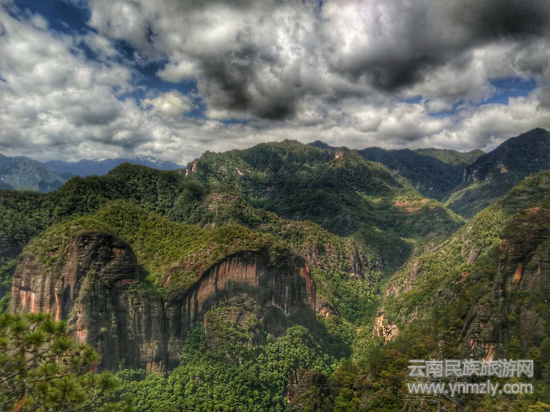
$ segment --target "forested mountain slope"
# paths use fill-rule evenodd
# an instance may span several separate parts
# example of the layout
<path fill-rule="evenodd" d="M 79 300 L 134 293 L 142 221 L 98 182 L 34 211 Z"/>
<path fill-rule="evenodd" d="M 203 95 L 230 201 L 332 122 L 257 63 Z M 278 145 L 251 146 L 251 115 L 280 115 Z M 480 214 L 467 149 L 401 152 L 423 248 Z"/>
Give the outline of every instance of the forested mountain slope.
<path fill-rule="evenodd" d="M 548 223 L 550 219 L 550 171 L 532 175 L 467 222 L 433 198 L 424 197 L 409 180 L 380 163 L 367 160 L 356 151 L 285 141 L 222 153 L 206 153 L 183 170 L 163 171 L 124 163 L 104 176 L 74 177 L 59 189 L 46 194 L 0 190 L 0 244 L 3 305 L 13 312 L 47 312 L 66 322 L 77 341 L 93 345 L 102 355 L 101 368 L 116 371 L 123 383 L 121 393 L 131 394 L 137 411 L 166 410 L 393 410 L 412 405 L 402 389 L 409 358 L 437 356 L 456 357 L 534 357 L 541 372 L 536 376 L 537 396 L 519 401 L 510 398 L 467 400 L 462 406 L 475 409 L 482 404 L 497 411 L 504 404 L 527 408 L 536 399 L 549 402 L 544 364 L 548 337 Z M 405 153 L 455 168 L 426 154 Z M 461 157 L 453 154 L 447 162 L 454 163 Z"/>
<path fill-rule="evenodd" d="M 409 181 L 422 195 L 440 200 L 450 193 L 453 189 L 462 183 L 465 168 L 485 153 L 481 149 L 468 152 L 460 152 L 452 150 L 436 149 L 432 148 L 412 150 L 407 149 L 395 150 L 389 150 L 377 147 L 371 147 L 355 151 L 366 159 L 383 164 Z M 335 152 L 341 150 L 319 141 L 309 144 L 315 147 Z"/>
<path fill-rule="evenodd" d="M 359 154 L 369 160 L 381 163 L 408 179 L 423 195 L 440 200 L 462 182 L 463 172 L 463 166 L 450 164 L 443 161 L 435 157 L 422 154 L 408 149 L 396 150 L 387 150 L 377 147 L 358 150 Z"/>
<path fill-rule="evenodd" d="M 454 231 L 461 223 L 461 219 L 446 209 L 439 202 L 421 196 L 406 179 L 380 164 L 363 159 L 357 152 L 346 149 L 322 149 L 292 141 L 279 143 L 261 144 L 247 150 L 222 153 L 207 153 L 186 167 L 190 177 L 209 188 L 229 186 L 237 189 L 250 204 L 291 219 L 312 221 L 339 235 L 347 235 L 357 232 L 362 228 L 373 227 L 404 238 L 417 238 L 427 236 L 437 236 Z M 424 223 L 429 219 L 432 223 L 429 228 Z"/>
<path fill-rule="evenodd" d="M 290 372 L 315 367 L 330 373 L 338 359 L 350 356 L 357 327 L 374 316 L 383 280 L 397 269 L 414 251 L 441 241 L 464 222 L 435 200 L 422 197 L 405 179 L 380 164 L 369 162 L 353 151 L 329 151 L 290 141 L 221 154 L 208 153 L 189 166 L 188 172 L 154 170 L 125 163 L 104 176 L 74 177 L 61 188 L 48 194 L 6 191 L 0 194 L 0 207 L 4 289 L 13 281 L 10 306 L 12 312 L 43 311 L 68 322 L 76 338 L 97 348 L 102 355 L 102 368 L 118 369 L 120 363 L 147 371 L 172 371 L 164 387 L 199 368 L 213 368 L 226 379 L 202 388 L 203 394 L 176 401 L 205 407 L 215 390 L 224 392 L 243 379 L 245 399 L 258 391 L 263 400 L 257 405 L 287 407 L 284 394 Z M 263 387 L 258 389 L 248 373 L 260 355 L 265 361 L 253 375 L 263 374 Z M 288 345 L 299 352 L 279 357 Z M 193 352 L 199 341 L 208 351 Z M 154 376 L 149 374 L 140 385 L 149 385 Z M 219 373 L 221 368 L 234 374 L 231 378 Z M 181 353 L 189 357 L 182 364 Z"/>
<path fill-rule="evenodd" d="M 366 326 L 355 342 L 354 363 L 343 364 L 330 378 L 339 382 L 339 394 L 325 392 L 329 409 L 337 405 L 364 410 L 380 409 L 397 410 L 405 408 L 421 409 L 427 404 L 452 410 L 474 410 L 481 407 L 488 411 L 513 410 L 536 410 L 536 401 L 542 411 L 550 399 L 548 365 L 548 350 L 550 342 L 550 281 L 549 252 L 550 248 L 550 172 L 546 171 L 530 176 L 490 207 L 478 214 L 441 245 L 413 259 L 388 282 L 384 299 L 373 322 Z M 533 394 L 521 397 L 502 395 L 452 398 L 448 396 L 414 396 L 406 390 L 408 359 L 534 359 L 535 375 L 531 381 L 535 389 Z M 314 392 L 323 393 L 326 387 L 315 385 L 297 393 L 302 406 L 320 402 L 309 395 Z"/>
<path fill-rule="evenodd" d="M 463 184 L 455 189 L 446 201 L 447 206 L 459 214 L 469 218 L 496 201 L 515 185 L 532 173 L 550 169 L 550 131 L 538 128 L 510 139 L 506 141 L 490 153 L 480 157 L 472 164 L 465 169 L 464 180 Z"/>
<path fill-rule="evenodd" d="M 467 152 L 462 152 L 454 150 L 446 149 L 424 148 L 420 148 L 413 151 L 420 154 L 433 157 L 445 163 L 457 166 L 465 167 L 471 164 L 475 161 L 481 156 L 485 155 L 485 152 L 479 149 L 477 149 Z"/>

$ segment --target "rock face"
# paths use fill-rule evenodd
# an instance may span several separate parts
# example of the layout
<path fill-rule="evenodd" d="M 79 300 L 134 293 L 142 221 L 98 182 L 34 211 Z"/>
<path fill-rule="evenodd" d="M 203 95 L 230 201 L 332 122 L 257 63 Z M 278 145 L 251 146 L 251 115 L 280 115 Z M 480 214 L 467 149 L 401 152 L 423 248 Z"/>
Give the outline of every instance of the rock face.
<path fill-rule="evenodd" d="M 230 256 L 208 269 L 192 287 L 163 297 L 140 280 L 138 263 L 130 245 L 112 235 L 95 231 L 88 231 L 73 236 L 53 265 L 46 265 L 35 255 L 23 252 L 19 260 L 13 282 L 10 308 L 11 312 L 45 312 L 53 314 L 56 319 L 67 321 L 79 341 L 89 343 L 102 354 L 102 368 L 116 370 L 122 361 L 130 366 L 162 371 L 177 365 L 184 339 L 195 321 L 199 320 L 212 305 L 227 300 L 235 302 L 252 300 L 260 306 L 267 330 L 278 336 L 285 331 L 287 318 L 303 324 L 315 321 L 316 298 L 315 287 L 307 266 L 301 258 L 291 255 L 274 262 L 268 251 L 245 252 Z"/>
<path fill-rule="evenodd" d="M 268 252 L 244 252 L 231 256 L 207 270 L 191 288 L 168 297 L 165 306 L 169 334 L 171 339 L 170 350 L 170 367 L 174 367 L 181 352 L 180 346 L 193 323 L 200 318 L 211 307 L 220 302 L 230 300 L 234 303 L 248 303 L 251 299 L 262 308 L 261 315 L 269 332 L 275 335 L 281 335 L 286 329 L 286 319 L 289 318 L 298 323 L 309 324 L 315 321 L 316 298 L 315 287 L 309 274 L 309 270 L 302 259 L 290 256 L 283 262 L 274 263 L 270 261 Z"/>
<path fill-rule="evenodd" d="M 47 267 L 34 256 L 25 253 L 20 257 L 14 278 L 10 308 L 11 312 L 44 312 L 53 314 L 56 320 L 66 320 L 79 341 L 93 345 L 102 355 L 102 368 L 116 369 L 121 361 L 155 370 L 162 370 L 167 351 L 165 340 L 165 323 L 162 303 L 159 298 L 141 288 L 136 257 L 129 245 L 114 236 L 98 232 L 86 232 L 72 237 L 62 255 L 53 266 Z"/>
<path fill-rule="evenodd" d="M 379 338 L 383 338 L 385 343 L 392 341 L 399 336 L 399 329 L 397 325 L 391 323 L 386 321 L 384 314 L 385 313 L 383 309 L 380 309 L 377 314 L 374 321 L 374 327 L 373 334 Z"/>
<path fill-rule="evenodd" d="M 505 344 L 512 335 L 512 323 L 516 324 L 513 332 L 524 349 L 529 348 L 544 336 L 545 321 L 540 312 L 525 304 L 525 299 L 521 299 L 521 295 L 529 294 L 528 303 L 540 302 L 546 305 L 550 300 L 550 210 L 541 208 L 531 208 L 516 216 L 505 229 L 501 237 L 498 268 L 493 282 L 492 293 L 471 307 L 466 319 L 463 335 L 463 351 L 484 359 L 502 358 L 506 357 Z"/>

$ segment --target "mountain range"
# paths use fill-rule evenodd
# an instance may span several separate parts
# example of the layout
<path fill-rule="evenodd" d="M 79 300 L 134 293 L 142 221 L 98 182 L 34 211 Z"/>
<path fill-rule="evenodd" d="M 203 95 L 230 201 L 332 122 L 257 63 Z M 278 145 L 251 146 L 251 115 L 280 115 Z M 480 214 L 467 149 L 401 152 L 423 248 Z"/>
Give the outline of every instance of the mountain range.
<path fill-rule="evenodd" d="M 75 175 L 83 177 L 91 175 L 102 175 L 106 174 L 111 170 L 123 163 L 127 163 L 139 165 L 161 170 L 172 170 L 181 169 L 182 166 L 170 161 L 160 159 L 150 156 L 139 156 L 132 158 L 119 158 L 97 159 L 93 160 L 85 159 L 75 162 L 68 162 L 56 160 L 45 161 L 44 164 L 47 169 L 59 174 L 69 173 Z"/>
<path fill-rule="evenodd" d="M 53 172 L 45 167 L 42 163 L 23 157 L 8 157 L 0 154 L 0 188 L 7 189 L 32 190 L 45 192 L 59 188 L 67 179 L 66 177 Z"/>
<path fill-rule="evenodd" d="M 430 149 L 400 150 L 335 148 L 321 142 L 305 144 L 290 140 L 220 153 L 207 152 L 181 170 L 160 170 L 124 162 L 101 176 L 74 176 L 51 193 L 0 190 L 0 283 L 3 309 L 13 313 L 48 312 L 57 320 L 64 320 L 77 341 L 91 345 L 102 355 L 97 368 L 114 372 L 121 382 L 119 399 L 128 399 L 136 411 L 209 410 L 298 411 L 428 410 L 543 411 L 550 407 L 550 133 L 542 128 L 511 138 L 489 153 Z M 522 396 L 413 396 L 406 391 L 409 359 L 534 360 L 534 377 L 514 381 L 533 384 L 533 393 Z"/>
<path fill-rule="evenodd" d="M 70 162 L 55 160 L 40 162 L 27 157 L 9 157 L 0 154 L 0 188 L 22 190 L 30 190 L 42 192 L 46 192 L 57 189 L 72 176 L 104 175 L 121 164 L 126 163 L 140 165 L 161 170 L 177 170 L 183 167 L 173 162 L 159 159 L 151 156 L 139 156 L 132 158 L 97 159 L 93 160 L 85 159 L 75 162 Z"/>

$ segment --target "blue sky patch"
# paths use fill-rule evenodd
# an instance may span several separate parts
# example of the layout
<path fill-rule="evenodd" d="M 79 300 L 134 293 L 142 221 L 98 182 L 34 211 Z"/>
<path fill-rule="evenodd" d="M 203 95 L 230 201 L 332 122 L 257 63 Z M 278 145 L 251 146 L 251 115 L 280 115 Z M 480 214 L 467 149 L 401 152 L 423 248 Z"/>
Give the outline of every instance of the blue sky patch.
<path fill-rule="evenodd" d="M 192 80 L 175 83 L 166 82 L 155 74 L 166 65 L 166 60 L 151 62 L 135 60 L 138 53 L 130 43 L 121 40 L 117 40 L 112 43 L 121 56 L 115 60 L 120 64 L 131 65 L 137 74 L 133 81 L 136 91 L 129 94 L 118 95 L 118 100 L 124 100 L 131 97 L 136 100 L 138 104 L 145 98 L 175 90 L 185 95 L 198 92 L 196 81 Z M 95 30 L 87 24 L 91 16 L 90 10 L 85 6 L 86 2 L 81 2 L 65 0 L 15 0 L 15 4 L 19 9 L 40 15 L 47 20 L 50 28 L 61 33 L 69 35 L 82 34 Z M 78 47 L 88 60 L 98 61 L 98 56 L 90 47 L 83 42 L 79 42 Z M 206 108 L 202 101 L 188 116 L 203 119 Z M 76 50 L 71 52 L 76 54 Z"/>
<path fill-rule="evenodd" d="M 508 105 L 508 99 L 511 97 L 516 97 L 525 96 L 537 87 L 537 85 L 534 79 L 511 78 L 505 79 L 491 81 L 491 83 L 496 89 L 495 93 L 483 103 L 488 104 L 501 104 Z"/>
<path fill-rule="evenodd" d="M 419 95 L 412 98 L 407 99 L 403 99 L 400 101 L 402 101 L 409 104 L 415 104 L 419 103 L 422 99 L 422 96 Z"/>
<path fill-rule="evenodd" d="M 92 29 L 87 24 L 91 14 L 89 9 L 74 1 L 48 0 L 14 0 L 14 4 L 22 10 L 26 9 L 33 13 L 37 13 L 43 16 L 48 22 L 52 29 L 66 34 L 84 33 Z"/>

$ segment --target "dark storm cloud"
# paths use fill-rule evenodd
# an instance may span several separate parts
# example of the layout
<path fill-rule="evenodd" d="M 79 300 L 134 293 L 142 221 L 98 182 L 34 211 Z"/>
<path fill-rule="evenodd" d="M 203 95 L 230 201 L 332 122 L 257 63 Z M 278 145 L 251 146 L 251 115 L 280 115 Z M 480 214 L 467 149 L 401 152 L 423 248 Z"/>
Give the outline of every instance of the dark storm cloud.
<path fill-rule="evenodd" d="M 378 13 L 374 12 L 365 23 L 375 28 L 368 33 L 373 37 L 367 47 L 362 47 L 361 39 L 357 39 L 358 48 L 352 51 L 360 54 L 349 61 L 337 49 L 339 44 L 333 44 L 329 59 L 333 71 L 342 73 L 355 81 L 363 76 L 374 87 L 387 92 L 394 92 L 422 81 L 426 73 L 442 65 L 455 64 L 474 48 L 501 41 L 524 45 L 525 42 L 548 37 L 550 26 L 550 2 L 543 0 L 454 0 L 403 1 L 394 0 L 386 2 Z M 369 1 L 358 4 L 354 11 L 360 13 L 377 2 Z M 390 23 L 380 23 L 384 19 L 388 19 Z"/>
<path fill-rule="evenodd" d="M 127 41 L 150 58 L 157 58 L 161 55 L 168 59 L 167 69 L 185 62 L 194 67 L 186 76 L 195 78 L 210 109 L 238 117 L 240 113 L 268 119 L 293 118 L 302 99 L 314 96 L 328 103 L 356 96 L 369 97 L 377 90 L 384 93 L 400 92 L 423 82 L 426 76 L 440 67 L 453 66 L 460 71 L 460 65 L 469 60 L 473 49 L 499 42 L 519 44 L 547 37 L 550 24 L 550 3 L 546 0 L 404 0 L 326 1 L 320 9 L 318 2 L 262 1 L 202 1 L 164 0 L 152 6 L 145 2 L 91 0 L 92 25 L 106 35 Z M 168 78 L 175 82 L 184 77 L 172 73 Z M 341 87 L 346 82 L 354 87 Z M 305 83 L 302 76 L 309 77 Z"/>
<path fill-rule="evenodd" d="M 316 49 L 315 16 L 313 12 L 318 5 L 314 2 L 236 1 L 215 2 L 165 1 L 158 6 L 165 14 L 149 9 L 146 3 L 133 2 L 131 7 L 124 7 L 126 2 L 105 2 L 100 0 L 91 3 L 92 13 L 92 23 L 99 31 L 112 37 L 130 42 L 132 46 L 155 59 L 161 51 L 169 61 L 165 69 L 159 73 L 164 79 L 176 83 L 185 78 L 196 78 L 202 95 L 214 115 L 232 117 L 251 116 L 274 120 L 292 117 L 296 110 L 297 103 L 302 96 L 316 93 L 308 87 L 302 87 L 298 62 L 296 71 L 289 67 L 287 44 L 296 49 L 308 60 L 310 52 L 303 49 L 309 45 L 300 44 L 302 39 Z M 182 63 L 192 67 L 192 73 L 182 73 L 181 68 Z M 144 31 L 155 33 L 146 42 Z M 117 22 L 113 22 L 113 16 L 117 16 Z M 310 36 L 313 40 L 303 39 Z"/>
<path fill-rule="evenodd" d="M 528 39 L 534 36 L 545 36 L 549 31 L 550 2 L 544 0 L 467 0 L 454 3 L 451 12 L 453 19 L 471 34 L 473 38 L 479 41 L 490 41 L 499 38 L 510 38 L 516 40 Z"/>
<path fill-rule="evenodd" d="M 262 85 L 262 79 L 257 76 L 257 65 L 273 65 L 277 62 L 261 56 L 262 52 L 253 47 L 248 47 L 238 51 L 226 53 L 221 56 L 201 59 L 199 64 L 200 72 L 207 81 L 203 88 L 208 91 L 210 98 L 210 103 L 213 107 L 226 109 L 232 112 L 248 112 L 261 118 L 272 119 L 284 118 L 294 113 L 297 97 L 297 93 L 291 88 L 287 88 L 283 91 L 277 91 Z M 254 89 L 258 94 L 251 93 Z"/>
<path fill-rule="evenodd" d="M 72 114 L 71 119 L 75 125 L 79 126 L 82 125 L 88 125 L 95 126 L 108 125 L 119 117 L 121 113 L 119 107 L 111 103 L 100 102 L 100 104 L 83 104 L 72 110 Z"/>

